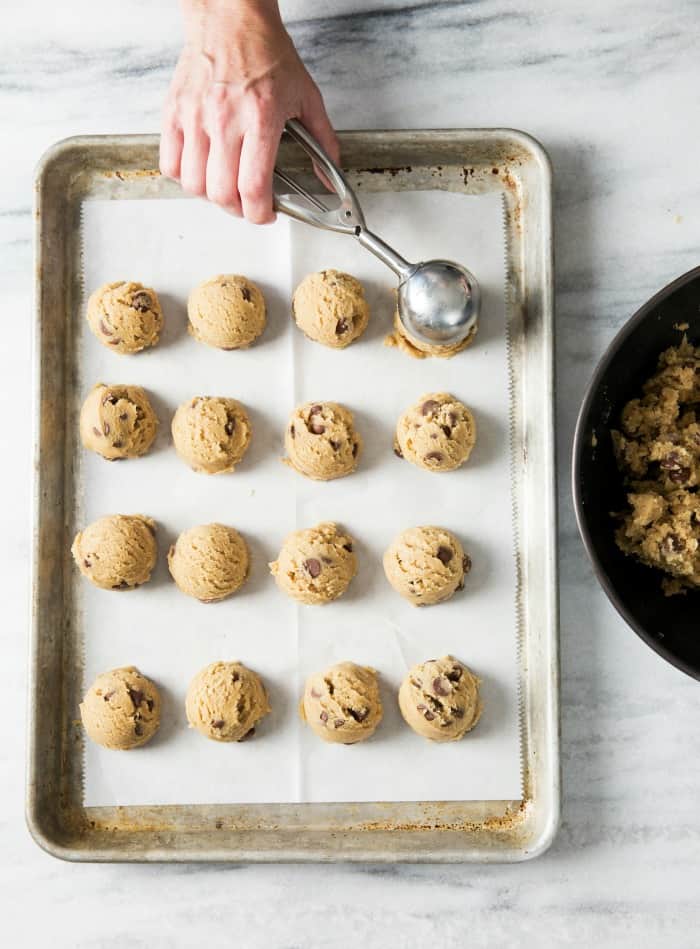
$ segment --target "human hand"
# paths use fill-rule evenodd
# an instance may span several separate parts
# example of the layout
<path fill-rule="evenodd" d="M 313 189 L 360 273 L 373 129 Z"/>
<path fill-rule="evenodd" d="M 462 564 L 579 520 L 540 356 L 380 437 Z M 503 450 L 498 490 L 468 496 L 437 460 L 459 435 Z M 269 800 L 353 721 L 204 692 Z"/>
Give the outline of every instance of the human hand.
<path fill-rule="evenodd" d="M 304 66 L 282 22 L 276 0 L 183 0 L 186 34 L 186 42 L 178 62 L 165 103 L 160 148 L 160 173 L 180 181 L 186 193 L 206 197 L 234 214 L 259 224 L 273 222 L 272 177 L 280 138 L 287 118 L 298 117 L 335 162 L 339 157 L 338 141 L 327 115 L 320 91 Z"/>

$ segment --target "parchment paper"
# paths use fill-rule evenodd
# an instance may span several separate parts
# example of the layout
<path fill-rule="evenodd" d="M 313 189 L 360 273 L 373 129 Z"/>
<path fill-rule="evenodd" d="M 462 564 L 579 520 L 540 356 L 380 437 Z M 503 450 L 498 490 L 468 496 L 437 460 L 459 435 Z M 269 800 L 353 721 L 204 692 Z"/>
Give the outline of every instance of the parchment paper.
<path fill-rule="evenodd" d="M 100 671 L 132 663 L 157 682 L 165 695 L 161 731 L 149 745 L 129 753 L 109 752 L 86 740 L 85 805 L 256 802 L 517 799 L 522 795 L 516 678 L 515 562 L 511 518 L 508 427 L 509 407 L 504 290 L 504 244 L 501 197 L 419 192 L 368 194 L 363 199 L 369 224 L 410 260 L 440 256 L 462 261 L 476 273 L 484 294 L 478 343 L 455 359 L 417 361 L 381 345 L 392 319 L 394 276 L 349 239 L 283 220 L 259 229 L 194 199 L 87 201 L 82 209 L 85 295 L 107 280 L 134 279 L 156 288 L 163 303 L 167 328 L 157 349 L 123 357 L 98 344 L 80 313 L 84 393 L 97 381 L 144 385 L 162 422 L 155 449 L 145 458 L 112 465 L 83 450 L 79 458 L 82 525 L 108 513 L 146 513 L 157 520 L 160 561 L 152 582 L 131 593 L 100 592 L 75 574 L 85 642 L 85 689 Z M 484 715 L 478 727 L 461 742 L 437 746 L 415 736 L 401 720 L 396 701 L 398 687 L 410 664 L 451 652 L 483 678 Z M 374 666 L 380 674 L 386 716 L 372 740 L 352 747 L 325 745 L 298 720 L 297 705 L 305 676 L 343 658 Z M 346 597 L 326 607 L 300 607 L 279 592 L 266 568 L 288 532 L 326 519 L 339 520 L 356 538 L 360 570 Z M 405 603 L 387 584 L 380 564 L 384 547 L 405 527 L 435 523 L 457 532 L 474 562 L 463 593 L 444 605 L 418 610 Z M 264 676 L 273 709 L 250 742 L 228 745 L 208 741 L 187 727 L 183 702 L 190 678 L 203 666 L 217 659 L 240 659 Z M 252 548 L 251 579 L 238 595 L 220 604 L 203 605 L 181 594 L 169 578 L 164 555 L 181 529 L 219 520 L 239 528 Z M 357 474 L 325 484 L 308 481 L 280 463 L 285 422 L 295 404 L 308 399 L 341 401 L 353 410 L 366 448 Z M 421 471 L 392 455 L 392 430 L 400 413 L 427 391 L 448 390 L 472 407 L 478 425 L 478 442 L 468 465 L 442 476 Z M 175 456 L 169 426 L 176 405 L 195 395 L 228 395 L 242 400 L 250 411 L 254 433 L 251 449 L 235 474 L 209 477 L 192 472 Z M 221 272 L 246 274 L 263 288 L 269 308 L 269 328 L 249 351 L 221 352 L 196 343 L 185 331 L 186 295 L 197 282 Z M 306 273 L 328 267 L 350 271 L 365 283 L 373 314 L 363 340 L 338 353 L 304 339 L 289 316 L 292 290 Z"/>

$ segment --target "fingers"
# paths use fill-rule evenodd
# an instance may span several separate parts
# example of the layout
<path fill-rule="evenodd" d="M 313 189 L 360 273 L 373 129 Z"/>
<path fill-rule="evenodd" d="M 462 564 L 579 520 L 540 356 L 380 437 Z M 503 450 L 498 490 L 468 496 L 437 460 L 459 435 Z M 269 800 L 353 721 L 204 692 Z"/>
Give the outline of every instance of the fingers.
<path fill-rule="evenodd" d="M 232 133 L 227 135 L 216 135 L 211 137 L 209 153 L 206 169 L 206 195 L 209 200 L 221 206 L 237 216 L 241 216 L 242 212 L 241 199 L 238 188 L 239 169 L 242 139 L 237 135 Z"/>
<path fill-rule="evenodd" d="M 160 142 L 159 167 L 162 175 L 169 178 L 178 179 L 180 175 L 181 160 L 183 145 L 183 133 L 173 116 L 164 116 Z"/>
<path fill-rule="evenodd" d="M 209 151 L 209 139 L 200 122 L 191 121 L 184 128 L 184 142 L 182 152 L 180 174 L 180 180 L 183 190 L 194 196 L 204 196 L 206 192 L 206 170 Z"/>
<path fill-rule="evenodd" d="M 273 205 L 273 174 L 282 128 L 281 122 L 264 123 L 260 122 L 252 129 L 246 131 L 241 150 L 238 180 L 238 189 L 240 194 L 243 214 L 251 223 L 262 224 L 269 223 L 275 220 Z"/>
<path fill-rule="evenodd" d="M 340 157 L 340 148 L 338 138 L 328 117 L 321 94 L 315 89 L 315 94 L 311 95 L 305 104 L 300 117 L 302 122 L 308 130 L 312 134 L 334 162 L 338 164 Z"/>

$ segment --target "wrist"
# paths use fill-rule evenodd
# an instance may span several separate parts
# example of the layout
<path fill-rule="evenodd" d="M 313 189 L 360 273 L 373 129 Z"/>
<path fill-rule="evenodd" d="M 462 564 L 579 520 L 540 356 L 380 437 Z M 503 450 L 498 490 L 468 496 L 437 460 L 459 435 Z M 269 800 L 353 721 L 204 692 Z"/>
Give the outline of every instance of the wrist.
<path fill-rule="evenodd" d="M 207 45 L 223 32 L 231 34 L 250 29 L 284 30 L 277 0 L 181 0 L 187 41 L 201 45 Z"/>

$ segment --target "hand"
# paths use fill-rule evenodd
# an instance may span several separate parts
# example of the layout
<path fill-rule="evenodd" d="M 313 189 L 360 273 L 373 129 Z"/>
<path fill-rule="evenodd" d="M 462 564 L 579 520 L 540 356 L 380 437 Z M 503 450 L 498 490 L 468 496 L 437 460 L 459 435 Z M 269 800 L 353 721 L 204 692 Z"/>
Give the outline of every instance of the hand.
<path fill-rule="evenodd" d="M 279 141 L 287 118 L 298 117 L 336 162 L 340 156 L 338 142 L 327 115 L 320 92 L 304 66 L 282 22 L 276 0 L 184 0 L 186 42 L 176 68 L 165 104 L 160 147 L 160 168 L 162 175 L 180 180 L 183 189 L 191 195 L 205 196 L 234 214 L 259 224 L 273 222 L 272 177 Z"/>

